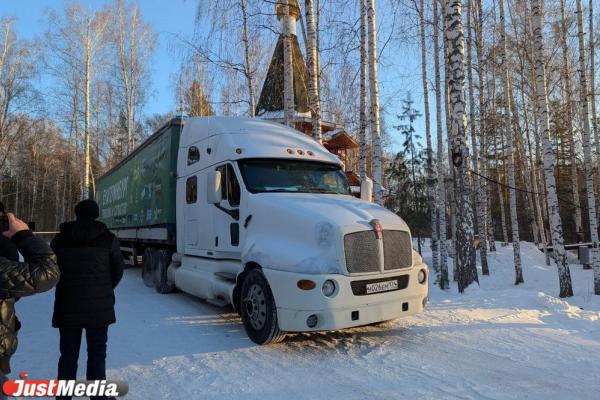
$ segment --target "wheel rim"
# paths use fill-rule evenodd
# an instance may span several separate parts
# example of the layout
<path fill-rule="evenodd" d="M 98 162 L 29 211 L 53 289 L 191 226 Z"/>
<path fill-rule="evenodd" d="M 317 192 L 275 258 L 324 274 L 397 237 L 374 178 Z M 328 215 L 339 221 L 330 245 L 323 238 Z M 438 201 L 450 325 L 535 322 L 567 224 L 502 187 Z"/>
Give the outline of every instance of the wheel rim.
<path fill-rule="evenodd" d="M 249 290 L 247 296 L 244 300 L 244 309 L 250 323 L 255 330 L 259 330 L 264 327 L 266 320 L 266 299 L 264 291 L 258 284 L 253 284 Z"/>

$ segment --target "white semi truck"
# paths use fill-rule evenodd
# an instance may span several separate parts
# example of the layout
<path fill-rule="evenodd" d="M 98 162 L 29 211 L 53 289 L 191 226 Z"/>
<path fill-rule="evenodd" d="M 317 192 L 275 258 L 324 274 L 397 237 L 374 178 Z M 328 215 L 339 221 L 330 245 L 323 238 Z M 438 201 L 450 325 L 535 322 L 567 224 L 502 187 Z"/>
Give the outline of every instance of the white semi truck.
<path fill-rule="evenodd" d="M 163 293 L 178 289 L 221 306 L 231 304 L 240 315 L 249 338 L 260 345 L 281 341 L 287 332 L 332 330 L 376 323 L 423 312 L 428 297 L 428 267 L 413 249 L 409 228 L 401 218 L 381 206 L 352 196 L 339 159 L 306 135 L 280 124 L 257 119 L 234 117 L 196 117 L 171 121 L 98 181 L 97 194 L 102 218 L 120 239 L 123 251 L 130 254 L 129 259 L 134 265 L 141 254 L 144 282 Z M 361 198 L 370 197 L 369 184 L 362 184 Z"/>

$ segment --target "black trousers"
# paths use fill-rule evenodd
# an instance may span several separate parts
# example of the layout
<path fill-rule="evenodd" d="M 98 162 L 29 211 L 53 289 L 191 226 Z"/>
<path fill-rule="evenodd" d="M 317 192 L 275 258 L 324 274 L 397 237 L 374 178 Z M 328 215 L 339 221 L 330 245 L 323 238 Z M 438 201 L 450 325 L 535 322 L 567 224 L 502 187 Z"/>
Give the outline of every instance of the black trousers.
<path fill-rule="evenodd" d="M 58 364 L 58 379 L 76 379 L 79 355 L 83 328 L 60 328 L 60 356 Z M 108 327 L 100 328 L 85 328 L 88 355 L 87 360 L 86 380 L 101 380 L 106 379 L 105 365 L 107 345 L 107 335 Z M 70 399 L 70 397 L 57 397 L 57 399 Z"/>

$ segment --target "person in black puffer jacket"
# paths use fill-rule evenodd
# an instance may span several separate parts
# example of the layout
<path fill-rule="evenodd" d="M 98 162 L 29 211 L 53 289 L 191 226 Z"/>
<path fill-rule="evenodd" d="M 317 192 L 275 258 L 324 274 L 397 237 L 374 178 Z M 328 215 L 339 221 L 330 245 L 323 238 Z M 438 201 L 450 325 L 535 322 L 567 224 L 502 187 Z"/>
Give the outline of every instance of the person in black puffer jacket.
<path fill-rule="evenodd" d="M 105 366 L 108 325 L 116 322 L 114 307 L 115 302 L 114 289 L 122 278 L 124 264 L 118 241 L 114 235 L 107 229 L 106 225 L 96 220 L 99 214 L 98 206 L 94 200 L 82 200 L 75 208 L 76 220 L 60 224 L 60 231 L 51 242 L 51 246 L 57 255 L 61 278 L 56 288 L 52 326 L 60 330 L 60 357 L 58 365 L 58 379 L 75 379 L 83 328 L 85 329 L 88 352 L 86 378 L 90 380 L 105 379 Z"/>
<path fill-rule="evenodd" d="M 27 296 L 50 290 L 59 281 L 59 271 L 54 254 L 50 248 L 43 240 L 36 238 L 25 223 L 9 212 L 8 216 L 9 230 L 1 233 L 6 237 L 10 238 L 24 258 L 24 262 L 19 262 L 0 256 L 0 378 L 2 382 L 6 380 L 5 374 L 10 373 L 10 359 L 16 350 L 18 344 L 16 331 L 15 298 Z M 5 397 L 0 391 L 0 399 Z"/>

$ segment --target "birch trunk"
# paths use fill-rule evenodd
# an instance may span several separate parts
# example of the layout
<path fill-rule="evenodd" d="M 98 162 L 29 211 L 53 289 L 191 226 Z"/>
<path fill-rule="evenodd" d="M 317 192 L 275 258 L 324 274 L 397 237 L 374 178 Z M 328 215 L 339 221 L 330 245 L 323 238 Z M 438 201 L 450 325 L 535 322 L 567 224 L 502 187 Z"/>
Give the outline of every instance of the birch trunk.
<path fill-rule="evenodd" d="M 514 135 L 512 127 L 511 114 L 511 99 L 510 95 L 511 91 L 510 86 L 509 68 L 507 64 L 507 47 L 505 25 L 504 0 L 498 0 L 500 16 L 501 59 L 500 70 L 502 71 L 504 100 L 504 127 L 506 131 L 506 137 L 508 145 L 508 170 L 509 202 L 512 232 L 513 252 L 515 272 L 515 286 L 524 282 L 521 263 L 519 225 L 517 214 L 517 209 L 515 187 L 516 188 L 514 166 Z"/>
<path fill-rule="evenodd" d="M 457 192 L 456 196 L 461 206 L 456 208 L 457 228 L 457 235 L 456 239 L 457 245 L 458 288 L 461 293 L 472 283 L 478 281 L 477 270 L 474 261 L 474 241 L 473 224 L 474 218 L 470 193 L 469 192 L 467 171 L 468 149 L 466 145 L 466 131 L 464 78 L 464 39 L 462 21 L 462 0 L 449 0 L 446 5 L 445 16 L 447 23 L 447 28 L 445 32 L 445 40 L 448 45 L 451 77 L 450 82 L 451 129 L 452 163 L 454 167 Z"/>
<path fill-rule="evenodd" d="M 581 204 L 579 196 L 578 180 L 577 161 L 574 137 L 575 137 L 575 132 L 573 124 L 574 117 L 573 106 L 573 96 L 572 91 L 567 40 L 568 34 L 568 20 L 565 11 L 565 0 L 560 0 L 561 20 L 561 43 L 563 67 L 562 70 L 562 80 L 564 84 L 567 106 L 567 122 L 568 134 L 567 134 L 571 160 L 571 187 L 573 203 L 579 206 Z M 581 207 L 575 207 L 574 220 L 577 232 L 583 232 Z"/>
<path fill-rule="evenodd" d="M 367 20 L 367 6 L 365 0 L 359 0 L 360 4 L 360 12 L 361 16 L 360 29 L 360 38 L 361 42 L 360 47 L 361 60 L 360 71 L 360 116 L 359 139 L 359 173 L 362 182 L 367 178 L 367 141 L 366 137 L 367 129 L 367 46 L 366 42 Z"/>
<path fill-rule="evenodd" d="M 530 152 L 531 157 L 528 157 L 527 150 L 524 145 L 519 146 L 519 153 L 522 167 L 521 171 L 522 177 L 528 191 L 535 191 L 531 178 L 530 172 L 532 168 L 528 165 L 533 156 Z M 529 216 L 534 237 L 534 242 L 537 247 L 540 243 L 540 233 L 536 217 L 536 210 L 533 197 L 535 196 L 530 193 L 526 193 L 526 195 L 530 210 Z M 524 108 L 523 112 L 525 127 L 525 131 L 527 135 L 526 140 L 529 146 L 529 124 L 528 112 Z M 522 104 L 525 105 L 524 85 L 521 79 L 521 92 Z M 523 75 L 525 69 L 521 68 L 521 78 Z"/>
<path fill-rule="evenodd" d="M 250 117 L 255 117 L 255 98 L 253 82 L 253 78 L 254 74 L 252 69 L 251 60 L 251 55 L 248 24 L 248 17 L 246 5 L 246 0 L 240 0 L 240 4 L 242 15 L 243 23 L 242 40 L 244 48 L 245 75 L 248 92 L 249 108 L 248 113 Z"/>
<path fill-rule="evenodd" d="M 476 13 L 477 17 L 475 20 L 476 50 L 477 64 L 476 69 L 478 77 L 479 111 L 479 131 L 481 144 L 478 156 L 479 160 L 480 171 L 483 176 L 488 176 L 487 163 L 487 137 L 484 114 L 485 113 L 484 68 L 485 60 L 483 50 L 484 46 L 483 37 L 483 23 L 482 25 L 483 16 L 481 0 L 476 0 Z M 480 237 L 482 240 L 482 244 L 486 249 L 486 261 L 485 266 L 482 261 L 482 275 L 489 275 L 489 267 L 487 263 L 487 249 L 493 245 L 493 238 L 490 243 L 488 220 L 490 213 L 489 200 L 487 194 L 487 183 L 478 178 L 478 188 L 479 194 L 483 217 L 482 226 L 480 229 Z M 474 155 L 476 153 L 474 148 Z"/>
<path fill-rule="evenodd" d="M 596 43 L 594 33 L 593 0 L 589 0 L 589 37 L 590 59 L 590 92 L 591 114 L 593 137 L 595 141 L 596 159 L 596 164 L 597 168 L 596 173 L 596 184 L 597 196 L 600 197 L 600 135 L 598 131 L 596 108 L 596 91 L 595 76 L 596 72 L 595 63 L 595 45 Z"/>
<path fill-rule="evenodd" d="M 292 31 L 293 18 L 290 14 L 289 0 L 283 0 L 284 10 L 284 16 L 283 17 L 284 21 L 282 25 L 283 30 L 282 34 L 283 44 L 284 84 L 284 112 L 286 124 L 291 127 L 295 126 L 294 120 L 295 106 L 293 81 L 294 83 L 293 72 L 293 64 L 292 41 L 291 37 Z"/>
<path fill-rule="evenodd" d="M 425 31 L 425 9 L 424 0 L 420 0 L 420 10 L 419 14 L 420 26 L 421 56 L 421 64 L 422 80 L 424 103 L 425 120 L 427 176 L 427 191 L 428 209 L 431 216 L 431 237 L 432 259 L 432 267 L 436 272 L 439 268 L 438 254 L 437 247 L 437 239 L 436 206 L 434 200 L 435 181 L 433 167 L 433 160 L 430 119 L 429 98 L 429 89 L 427 75 L 427 55 Z"/>
<path fill-rule="evenodd" d="M 318 89 L 318 77 L 316 47 L 317 39 L 316 41 L 317 32 L 315 27 L 314 8 L 313 0 L 306 0 L 305 2 L 307 27 L 307 53 L 308 63 L 309 85 L 309 97 L 311 106 L 312 128 L 313 139 L 322 144 L 321 118 L 320 101 Z"/>
<path fill-rule="evenodd" d="M 594 187 L 591 148 L 591 130 L 589 118 L 588 99 L 588 89 L 586 67 L 586 53 L 584 41 L 582 0 L 576 0 L 577 8 L 577 17 L 579 49 L 579 63 L 580 91 L 580 107 L 583 119 L 583 142 L 585 175 L 588 210 L 592 247 L 592 266 L 594 273 L 594 293 L 600 296 L 600 268 L 598 226 L 596 211 L 596 201 Z"/>
<path fill-rule="evenodd" d="M 446 242 L 446 195 L 445 182 L 444 153 L 442 118 L 442 88 L 440 74 L 439 45 L 439 34 L 438 1 L 435 0 L 433 6 L 433 20 L 434 32 L 433 36 L 434 44 L 434 60 L 435 80 L 436 114 L 437 146 L 437 164 L 439 208 L 438 218 L 439 230 L 439 247 L 440 263 L 439 267 L 440 273 L 438 280 L 441 289 L 447 289 L 449 285 Z"/>
<path fill-rule="evenodd" d="M 85 99 L 85 108 L 84 133 L 85 137 L 84 142 L 84 155 L 85 159 L 84 164 L 84 189 L 83 198 L 86 199 L 90 198 L 90 175 L 91 171 L 90 146 L 90 109 L 91 91 L 90 87 L 91 75 L 91 53 L 92 49 L 91 36 L 91 20 L 88 16 L 87 24 L 87 28 L 85 40 L 85 78 L 84 76 L 85 84 L 85 89 L 84 93 Z"/>
<path fill-rule="evenodd" d="M 456 188 L 455 169 L 451 168 L 445 178 L 452 186 L 448 191 L 448 197 L 450 221 L 451 239 L 451 244 L 453 251 L 453 280 L 457 281 L 458 277 L 457 252 L 457 246 L 456 233 L 457 229 L 456 222 Z M 448 159 L 450 164 L 452 161 L 452 147 L 450 143 L 450 136 L 452 131 L 451 124 L 450 98 L 449 93 L 450 80 L 449 53 L 448 44 L 444 39 L 443 51 L 444 49 L 444 96 L 445 120 L 448 143 Z M 447 20 L 442 13 L 442 24 L 444 36 L 447 29 Z M 448 0 L 441 0 L 442 8 L 444 14 Z"/>
<path fill-rule="evenodd" d="M 558 269 L 560 291 L 559 292 L 560 297 L 571 297 L 573 293 L 569 266 L 564 246 L 563 231 L 558 201 L 556 183 L 554 173 L 554 158 L 549 129 L 549 117 L 545 66 L 541 8 L 540 7 L 540 0 L 532 0 L 532 19 L 534 39 L 534 55 L 535 65 L 537 102 L 540 113 L 540 123 L 544 152 L 544 170 L 547 189 L 547 203 L 550 214 L 550 221 L 553 249 Z"/>
<path fill-rule="evenodd" d="M 378 80 L 378 61 L 376 39 L 376 27 L 375 0 L 368 0 L 368 6 L 367 12 L 368 26 L 369 67 L 370 103 L 370 120 L 373 156 L 373 170 L 374 192 L 375 203 L 383 204 L 383 194 L 382 153 L 380 123 L 380 114 Z"/>
<path fill-rule="evenodd" d="M 472 148 L 473 154 L 472 161 L 474 174 L 472 175 L 476 214 L 477 218 L 478 233 L 480 241 L 479 250 L 483 275 L 489 275 L 489 269 L 487 259 L 487 250 L 484 215 L 484 209 L 482 199 L 481 179 L 479 178 L 480 170 L 480 165 L 476 126 L 475 111 L 474 88 L 472 68 L 472 18 L 473 8 L 472 4 L 474 0 L 468 0 L 467 13 L 467 66 L 468 88 L 470 119 L 469 123 L 472 143 Z"/>

